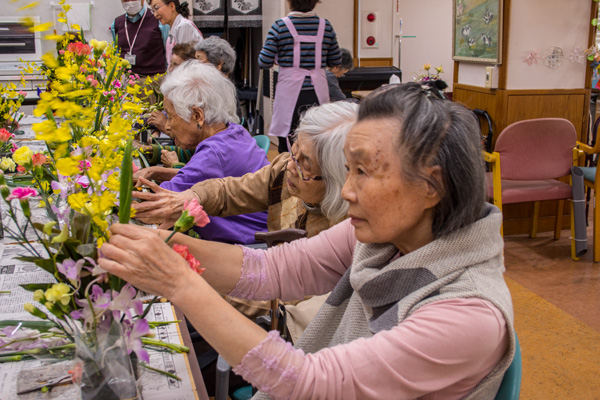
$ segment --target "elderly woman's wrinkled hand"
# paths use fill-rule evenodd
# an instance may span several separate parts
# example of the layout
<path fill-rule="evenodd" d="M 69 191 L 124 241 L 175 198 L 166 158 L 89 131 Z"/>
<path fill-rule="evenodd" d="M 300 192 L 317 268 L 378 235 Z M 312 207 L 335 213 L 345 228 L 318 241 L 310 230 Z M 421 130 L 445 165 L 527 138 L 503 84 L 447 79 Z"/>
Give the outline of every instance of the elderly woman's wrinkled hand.
<path fill-rule="evenodd" d="M 188 263 L 164 242 L 169 232 L 150 229 L 128 224 L 113 224 L 110 229 L 111 236 L 108 242 L 103 244 L 100 250 L 102 255 L 98 262 L 103 269 L 129 282 L 136 287 L 149 293 L 163 296 L 171 300 L 177 292 L 179 287 L 190 279 L 189 275 L 194 273 L 189 267 Z"/>
<path fill-rule="evenodd" d="M 161 150 L 161 162 L 165 167 L 170 168 L 176 163 L 179 162 L 179 159 L 176 152 L 175 151 Z"/>
<path fill-rule="evenodd" d="M 160 111 L 153 111 L 148 118 L 148 123 L 156 127 L 159 131 L 164 132 L 166 131 L 166 125 L 167 119 L 165 115 Z"/>
<path fill-rule="evenodd" d="M 143 185 L 149 188 L 153 193 L 134 191 L 131 197 L 145 201 L 141 202 L 135 202 L 131 205 L 136 211 L 135 218 L 144 223 L 151 224 L 163 224 L 166 222 L 173 222 L 177 220 L 183 210 L 183 207 L 186 200 L 190 201 L 197 198 L 193 191 L 189 190 L 181 192 L 175 192 L 162 188 L 158 185 L 140 177 L 138 182 Z"/>

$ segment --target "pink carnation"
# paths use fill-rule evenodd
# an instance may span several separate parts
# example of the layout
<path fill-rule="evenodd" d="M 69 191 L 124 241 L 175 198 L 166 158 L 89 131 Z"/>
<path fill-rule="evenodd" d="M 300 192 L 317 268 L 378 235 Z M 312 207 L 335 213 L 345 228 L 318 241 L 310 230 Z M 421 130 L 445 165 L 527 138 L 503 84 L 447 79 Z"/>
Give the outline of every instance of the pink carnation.
<path fill-rule="evenodd" d="M 196 226 L 203 227 L 207 225 L 210 221 L 209 217 L 203 209 L 203 207 L 199 204 L 197 199 L 192 199 L 194 200 L 184 202 L 184 208 L 188 213 L 188 215 L 194 217 L 194 223 Z"/>
<path fill-rule="evenodd" d="M 14 136 L 7 130 L 3 128 L 1 129 L 0 130 L 0 141 L 2 142 L 6 142 L 11 138 Z"/>
<path fill-rule="evenodd" d="M 7 200 L 17 199 L 21 200 L 22 199 L 26 199 L 35 196 L 39 195 L 38 194 L 37 190 L 34 189 L 29 187 L 17 187 L 19 188 L 15 188 L 7 198 Z"/>
<path fill-rule="evenodd" d="M 88 45 L 84 44 L 80 42 L 73 42 L 75 43 L 71 43 L 67 46 L 67 50 L 73 53 L 78 56 L 89 55 L 91 54 L 91 47 Z"/>
<path fill-rule="evenodd" d="M 32 164 L 35 166 L 40 166 L 47 162 L 47 158 L 44 154 L 40 153 L 37 153 L 32 156 Z"/>
<path fill-rule="evenodd" d="M 192 269 L 199 274 L 202 274 L 205 270 L 205 268 L 200 268 L 200 263 L 189 251 L 187 245 L 173 244 L 173 250 L 183 257 L 188 263 L 191 269 Z"/>

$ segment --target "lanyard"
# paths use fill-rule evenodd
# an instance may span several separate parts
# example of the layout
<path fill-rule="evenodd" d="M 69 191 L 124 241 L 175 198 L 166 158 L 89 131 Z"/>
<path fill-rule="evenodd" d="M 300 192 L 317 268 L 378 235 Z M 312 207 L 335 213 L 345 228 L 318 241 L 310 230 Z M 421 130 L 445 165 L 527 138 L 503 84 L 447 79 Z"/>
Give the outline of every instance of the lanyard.
<path fill-rule="evenodd" d="M 142 17 L 133 40 L 133 43 L 130 42 L 130 40 L 127 27 L 127 16 L 125 19 L 125 29 L 126 37 L 129 47 L 129 54 L 133 54 L 132 51 L 140 29 L 143 23 L 146 14 L 148 9 L 146 7 L 146 9 L 143 16 Z"/>

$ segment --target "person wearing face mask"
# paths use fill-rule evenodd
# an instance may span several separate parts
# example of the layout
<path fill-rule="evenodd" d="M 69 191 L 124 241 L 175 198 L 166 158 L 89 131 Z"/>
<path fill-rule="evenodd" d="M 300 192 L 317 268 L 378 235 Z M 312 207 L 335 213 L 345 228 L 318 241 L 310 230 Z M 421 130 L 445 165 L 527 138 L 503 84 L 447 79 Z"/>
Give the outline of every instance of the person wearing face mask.
<path fill-rule="evenodd" d="M 121 0 L 125 13 L 115 19 L 110 29 L 113 35 L 113 39 L 117 39 L 118 46 L 121 52 L 121 56 L 131 64 L 131 71 L 144 79 L 145 77 L 166 72 L 166 57 L 165 44 L 169 31 L 169 26 L 160 24 L 153 16 L 150 9 L 144 4 L 144 0 Z"/>

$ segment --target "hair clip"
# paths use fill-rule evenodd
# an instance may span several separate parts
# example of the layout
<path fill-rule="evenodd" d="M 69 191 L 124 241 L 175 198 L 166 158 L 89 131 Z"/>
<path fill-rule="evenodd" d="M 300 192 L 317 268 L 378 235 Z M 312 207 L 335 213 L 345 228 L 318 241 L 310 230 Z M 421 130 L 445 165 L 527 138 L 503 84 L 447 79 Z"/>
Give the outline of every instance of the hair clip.
<path fill-rule="evenodd" d="M 426 97 L 430 98 L 428 97 L 434 96 L 434 94 L 432 91 L 432 90 L 431 86 L 427 85 L 421 85 L 421 89 L 426 96 Z"/>

